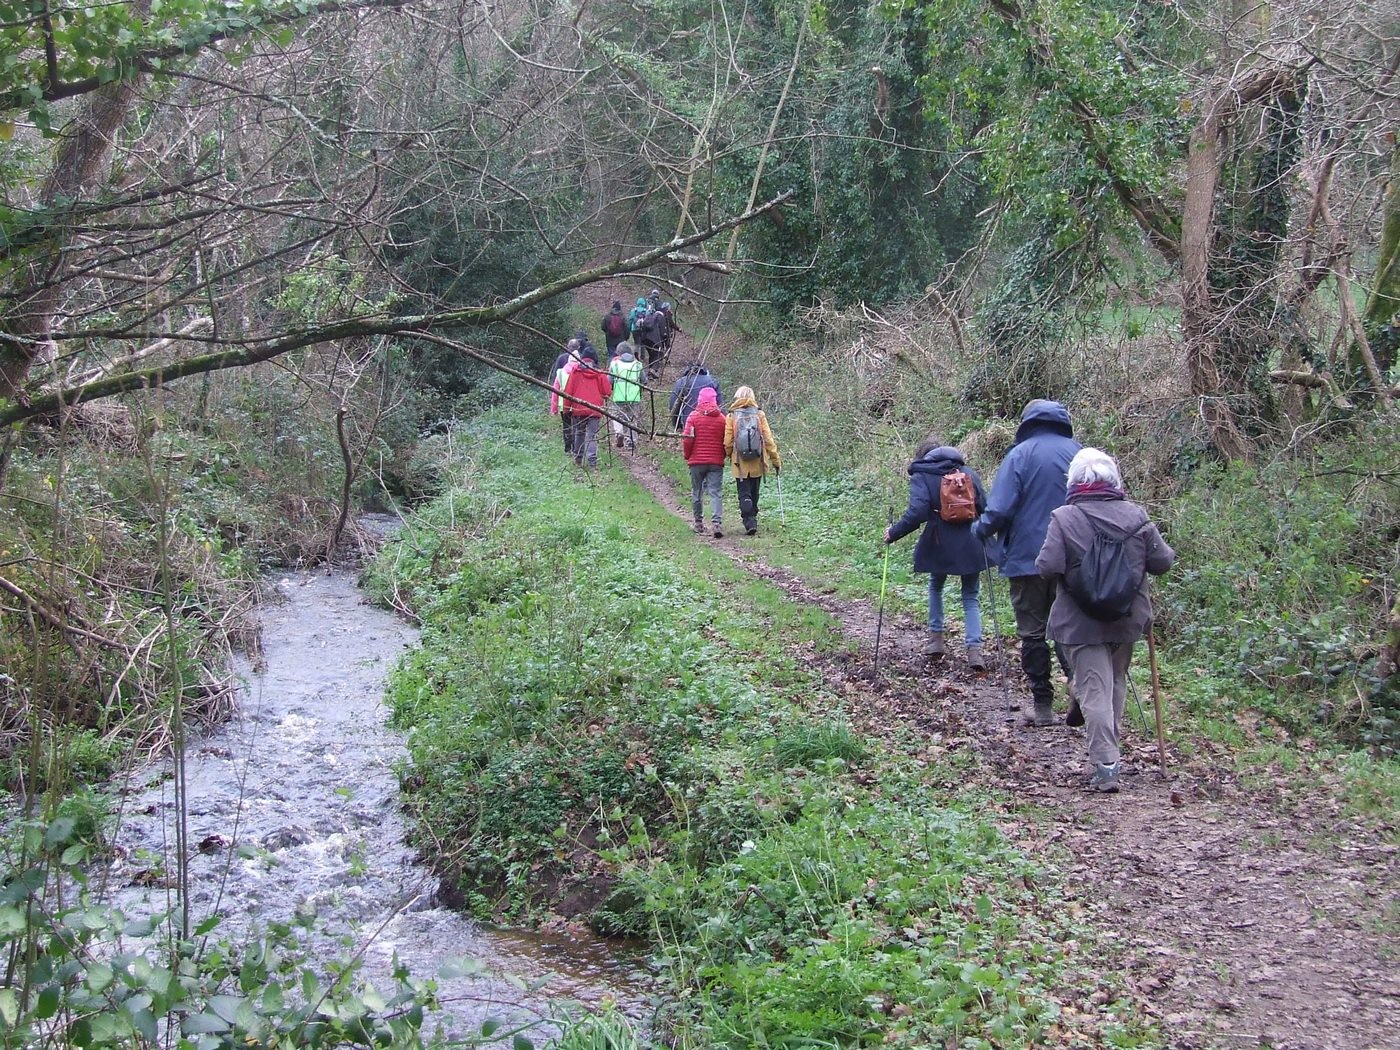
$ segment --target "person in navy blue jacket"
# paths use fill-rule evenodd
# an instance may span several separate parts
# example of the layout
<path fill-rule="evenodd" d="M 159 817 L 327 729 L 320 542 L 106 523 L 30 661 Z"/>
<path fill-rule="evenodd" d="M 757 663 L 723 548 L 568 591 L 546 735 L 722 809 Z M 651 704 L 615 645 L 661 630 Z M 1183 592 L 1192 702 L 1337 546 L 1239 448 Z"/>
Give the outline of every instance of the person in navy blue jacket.
<path fill-rule="evenodd" d="M 943 592 L 948 576 L 959 576 L 964 617 L 964 640 L 969 667 L 975 670 L 984 669 L 978 575 L 990 564 L 983 542 L 972 535 L 972 521 L 949 523 L 940 517 L 942 479 L 957 469 L 967 474 L 974 489 L 976 513 L 984 512 L 988 500 L 980 476 L 966 464 L 962 451 L 943 444 L 932 434 L 916 448 L 913 462 L 909 465 L 910 489 L 908 506 L 902 517 L 885 531 L 885 542 L 891 543 L 925 525 L 914 551 L 914 571 L 930 573 L 928 608 L 929 636 L 922 653 L 932 659 L 941 659 L 946 653 Z"/>
<path fill-rule="evenodd" d="M 997 471 L 987 507 L 971 528 L 978 539 L 1001 535 L 1000 573 L 1007 578 L 1021 646 L 1021 665 L 1029 683 L 1034 706 L 1031 720 L 1042 727 L 1054 724 L 1050 652 L 1045 633 L 1056 592 L 1056 583 L 1041 576 L 1034 564 L 1046 537 L 1052 513 L 1066 502 L 1066 476 L 1070 462 L 1082 446 L 1074 439 L 1070 416 L 1064 405 L 1057 401 L 1036 399 L 1025 405 L 1013 445 Z"/>

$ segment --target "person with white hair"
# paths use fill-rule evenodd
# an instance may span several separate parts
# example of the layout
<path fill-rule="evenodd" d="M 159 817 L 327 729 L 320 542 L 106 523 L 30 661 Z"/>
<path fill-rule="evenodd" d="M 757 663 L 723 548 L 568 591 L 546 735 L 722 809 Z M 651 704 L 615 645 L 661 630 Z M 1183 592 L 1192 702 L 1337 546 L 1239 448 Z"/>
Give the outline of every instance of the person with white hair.
<path fill-rule="evenodd" d="M 1047 633 L 1063 649 L 1070 665 L 1075 694 L 1084 718 L 1092 771 L 1088 786 L 1097 792 L 1117 792 L 1120 769 L 1119 732 L 1126 692 L 1126 677 L 1135 642 L 1148 632 L 1153 618 L 1146 575 L 1166 573 L 1176 556 L 1142 507 L 1128 500 L 1116 462 L 1102 450 L 1086 447 L 1075 454 L 1067 470 L 1067 503 L 1052 513 L 1046 538 L 1034 564 L 1043 577 L 1056 584 Z"/>

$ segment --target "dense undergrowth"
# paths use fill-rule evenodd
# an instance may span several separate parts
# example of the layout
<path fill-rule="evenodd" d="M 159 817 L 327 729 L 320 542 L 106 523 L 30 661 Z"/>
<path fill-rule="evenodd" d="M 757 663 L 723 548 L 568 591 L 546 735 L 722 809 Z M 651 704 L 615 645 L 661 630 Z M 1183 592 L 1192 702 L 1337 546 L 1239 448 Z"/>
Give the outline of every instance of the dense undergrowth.
<path fill-rule="evenodd" d="M 521 920 L 548 908 L 585 918 L 599 930 L 651 938 L 674 1002 L 661 1022 L 681 1046 L 1027 1045 L 1070 1027 L 1088 1027 L 1115 1046 L 1151 1042 L 1128 1006 L 1117 1003 L 1087 934 L 1055 907 L 1054 877 L 1010 847 L 986 816 L 986 799 L 964 791 L 963 759 L 926 755 L 917 740 L 868 743 L 852 731 L 819 676 L 820 663 L 845 647 L 824 614 L 795 606 L 697 540 L 614 463 L 584 478 L 556 448 L 554 433 L 534 408 L 505 408 L 474 419 L 458 432 L 463 459 L 452 470 L 455 486 L 409 525 L 369 572 L 369 587 L 423 620 L 423 641 L 391 679 L 394 718 L 407 730 L 411 759 L 403 776 L 421 839 L 467 907 L 483 917 Z M 1061 1006 L 1102 987 L 1108 1005 L 1070 1016 Z"/>

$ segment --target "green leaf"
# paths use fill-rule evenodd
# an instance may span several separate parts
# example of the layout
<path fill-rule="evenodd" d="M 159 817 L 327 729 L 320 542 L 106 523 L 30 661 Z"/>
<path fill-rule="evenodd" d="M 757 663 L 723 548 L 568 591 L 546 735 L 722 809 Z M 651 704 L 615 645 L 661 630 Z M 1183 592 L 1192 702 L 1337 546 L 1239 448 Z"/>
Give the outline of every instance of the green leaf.
<path fill-rule="evenodd" d="M 9 988 L 0 988 L 0 1020 L 4 1021 L 7 1027 L 12 1027 L 18 1018 L 19 1010 L 18 1001 L 14 991 Z"/>
<path fill-rule="evenodd" d="M 230 1023 L 212 1012 L 206 1012 L 186 1017 L 181 1024 L 181 1033 L 187 1036 L 221 1033 L 230 1030 Z"/>

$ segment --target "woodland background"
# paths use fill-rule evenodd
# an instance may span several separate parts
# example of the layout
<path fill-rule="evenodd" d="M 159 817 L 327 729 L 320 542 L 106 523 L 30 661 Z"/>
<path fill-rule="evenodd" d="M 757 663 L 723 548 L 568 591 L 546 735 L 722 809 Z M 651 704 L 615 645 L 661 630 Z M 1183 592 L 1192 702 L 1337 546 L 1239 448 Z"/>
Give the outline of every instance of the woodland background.
<path fill-rule="evenodd" d="M 1388 0 L 1149 2 L 1066 0 L 687 0 L 488 3 L 435 0 L 72 3 L 0 2 L 0 757 L 10 790 L 49 820 L 133 757 L 182 743 L 186 720 L 217 720 L 229 709 L 229 651 L 256 645 L 247 610 L 268 566 L 317 563 L 359 545 L 356 510 L 421 503 L 452 480 L 454 427 L 523 390 L 501 367 L 540 377 L 577 325 L 596 326 L 605 287 L 665 288 L 694 339 L 687 352 L 754 384 L 814 479 L 893 499 L 909 449 L 933 428 L 988 470 L 1006 449 L 1020 405 L 1033 396 L 1065 400 L 1084 439 L 1120 455 L 1134 495 L 1150 503 L 1182 558 L 1160 595 L 1173 658 L 1197 670 L 1234 711 L 1265 719 L 1282 736 L 1387 758 L 1400 742 L 1397 401 L 1400 289 L 1400 20 Z"/>

